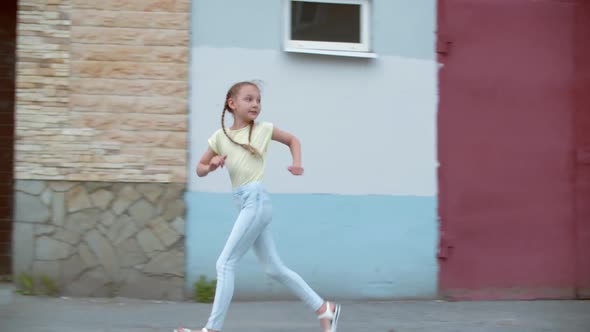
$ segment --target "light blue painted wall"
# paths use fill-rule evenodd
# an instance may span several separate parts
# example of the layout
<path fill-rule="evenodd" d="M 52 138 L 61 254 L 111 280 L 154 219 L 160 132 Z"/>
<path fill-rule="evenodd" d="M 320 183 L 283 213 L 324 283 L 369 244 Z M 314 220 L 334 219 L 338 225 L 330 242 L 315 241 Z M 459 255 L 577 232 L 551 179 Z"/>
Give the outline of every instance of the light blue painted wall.
<path fill-rule="evenodd" d="M 273 221 L 271 225 L 276 244 L 283 261 L 292 269 L 301 275 L 320 295 L 329 298 L 344 299 L 430 298 L 436 296 L 436 279 L 432 277 L 437 271 L 437 263 L 434 255 L 437 238 L 435 213 L 436 209 L 436 197 L 389 196 L 381 195 L 358 196 L 297 194 L 271 194 L 273 205 Z M 237 212 L 233 205 L 231 194 L 194 192 L 187 195 L 186 200 L 189 207 L 187 231 L 188 289 L 201 274 L 215 279 L 215 263 L 234 222 Z M 294 298 L 284 287 L 265 276 L 254 255 L 250 251 L 237 268 L 235 299 L 289 299 Z"/>
<path fill-rule="evenodd" d="M 233 0 L 192 0 L 192 12 L 193 18 L 192 39 L 192 46 L 224 47 L 232 47 L 254 49 L 270 49 L 279 50 L 282 44 L 283 14 L 282 8 L 284 0 L 261 0 L 255 1 Z M 436 55 L 433 51 L 435 43 L 436 17 L 436 0 L 372 0 L 372 37 L 375 52 L 380 55 L 392 55 L 422 59 L 434 59 Z"/>
<path fill-rule="evenodd" d="M 234 81 L 260 79 L 263 83 L 261 120 L 270 122 L 297 135 L 302 140 L 306 176 L 294 178 L 285 170 L 290 161 L 289 149 L 275 142 L 269 150 L 265 180 L 274 202 L 274 234 L 283 260 L 323 295 L 330 298 L 377 299 L 432 297 L 436 296 L 437 274 L 436 247 L 438 232 L 436 213 L 436 140 L 437 64 L 435 58 L 435 0 L 373 0 L 375 50 L 380 57 L 374 60 L 286 53 L 281 50 L 282 0 L 247 1 L 239 0 L 194 0 L 191 60 L 190 129 L 190 176 L 187 197 L 187 289 L 202 274 L 215 278 L 215 263 L 236 217 L 230 193 L 230 183 L 225 170 L 198 179 L 193 173 L 199 158 L 206 148 L 206 139 L 218 128 L 225 92 Z M 290 297 L 284 289 L 264 276 L 251 252 L 238 267 L 236 297 L 242 299 L 266 299 Z"/>

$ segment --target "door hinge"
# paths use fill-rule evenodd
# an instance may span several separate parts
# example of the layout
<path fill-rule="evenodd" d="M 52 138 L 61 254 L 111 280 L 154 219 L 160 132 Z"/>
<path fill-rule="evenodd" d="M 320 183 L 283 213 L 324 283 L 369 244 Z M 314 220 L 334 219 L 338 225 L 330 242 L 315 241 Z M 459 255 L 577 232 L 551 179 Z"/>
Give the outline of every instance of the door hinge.
<path fill-rule="evenodd" d="M 443 35 L 438 35 L 436 43 L 436 52 L 439 54 L 444 55 L 448 55 L 449 52 L 451 47 L 452 42 L 447 36 Z"/>
<path fill-rule="evenodd" d="M 452 237 L 447 234 L 443 232 L 442 231 L 440 239 L 437 257 L 440 259 L 445 259 L 449 258 L 450 253 L 450 249 L 454 247 L 454 242 Z"/>
<path fill-rule="evenodd" d="M 576 155 L 577 163 L 582 164 L 590 164 L 590 148 L 578 148 L 577 151 Z"/>

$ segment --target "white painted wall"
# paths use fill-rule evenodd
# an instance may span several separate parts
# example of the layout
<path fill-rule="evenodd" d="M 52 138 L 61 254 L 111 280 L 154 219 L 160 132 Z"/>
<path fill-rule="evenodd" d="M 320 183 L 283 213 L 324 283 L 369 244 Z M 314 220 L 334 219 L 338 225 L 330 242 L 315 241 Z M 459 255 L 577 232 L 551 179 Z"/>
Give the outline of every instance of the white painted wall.
<path fill-rule="evenodd" d="M 227 90 L 234 82 L 253 79 L 262 80 L 262 113 L 259 120 L 273 122 L 278 127 L 293 133 L 302 141 L 305 176 L 293 177 L 285 168 L 291 163 L 288 148 L 275 142 L 269 151 L 265 183 L 270 192 L 291 193 L 374 194 L 436 196 L 436 143 L 437 67 L 436 61 L 392 56 L 381 56 L 374 60 L 295 54 L 266 49 L 220 48 L 199 46 L 192 49 L 190 113 L 190 191 L 227 192 L 232 190 L 226 170 L 211 174 L 205 178 L 197 178 L 194 170 L 207 145 L 206 140 L 220 125 L 221 110 Z"/>

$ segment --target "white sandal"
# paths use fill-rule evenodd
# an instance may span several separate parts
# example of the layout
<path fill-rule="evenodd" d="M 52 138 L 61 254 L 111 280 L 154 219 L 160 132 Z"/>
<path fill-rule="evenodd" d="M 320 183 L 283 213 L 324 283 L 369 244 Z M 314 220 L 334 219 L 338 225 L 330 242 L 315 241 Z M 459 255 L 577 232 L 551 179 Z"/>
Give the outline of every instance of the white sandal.
<path fill-rule="evenodd" d="M 336 332 L 337 328 L 337 325 L 341 310 L 341 305 L 339 304 L 335 304 L 334 302 L 334 311 L 331 310 L 330 306 L 330 302 L 326 301 L 326 309 L 322 314 L 318 315 L 318 319 L 330 319 L 331 323 L 331 326 L 329 330 L 323 331 L 326 332 Z"/>
<path fill-rule="evenodd" d="M 199 332 L 195 330 L 192 330 L 184 328 L 178 328 L 173 331 L 174 332 Z M 209 332 L 207 328 L 203 328 L 199 331 L 204 332 Z"/>

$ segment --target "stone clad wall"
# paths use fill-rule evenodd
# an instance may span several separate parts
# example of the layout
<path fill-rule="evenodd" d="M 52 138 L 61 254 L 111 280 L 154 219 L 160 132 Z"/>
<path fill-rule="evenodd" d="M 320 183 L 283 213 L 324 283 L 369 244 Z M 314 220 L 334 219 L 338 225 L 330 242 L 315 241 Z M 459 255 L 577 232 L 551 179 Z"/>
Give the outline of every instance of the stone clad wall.
<path fill-rule="evenodd" d="M 44 274 L 57 282 L 65 295 L 89 296 L 112 296 L 116 295 L 141 298 L 183 299 L 184 267 L 184 218 L 183 185 L 166 185 L 149 183 L 133 184 L 98 182 L 86 182 L 82 183 L 53 181 L 19 180 L 16 184 L 16 199 L 14 243 L 17 247 L 15 259 L 15 273 L 27 272 L 37 278 Z"/>
<path fill-rule="evenodd" d="M 13 241 L 13 273 L 45 274 L 58 281 L 65 294 L 91 296 L 119 295 L 148 298 L 182 299 L 184 284 L 184 193 L 186 185 L 188 71 L 190 0 L 20 0 L 18 9 L 15 170 L 15 207 Z"/>
<path fill-rule="evenodd" d="M 20 179 L 46 179 L 79 181 L 168 182 L 184 183 L 186 178 L 187 108 L 190 0 L 24 0 L 19 1 L 17 86 L 16 153 L 15 178 Z"/>

